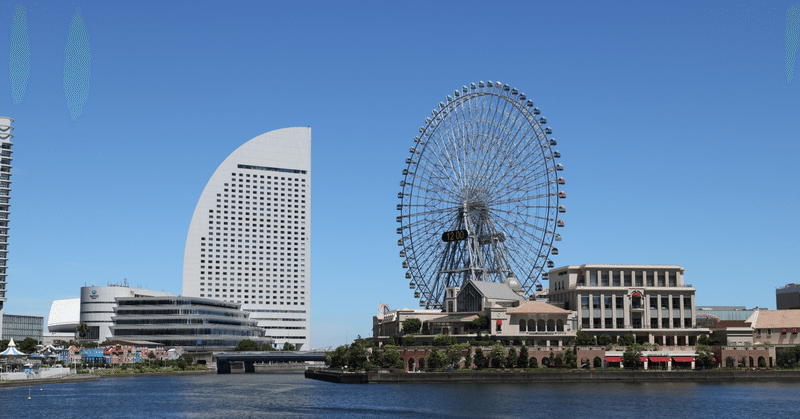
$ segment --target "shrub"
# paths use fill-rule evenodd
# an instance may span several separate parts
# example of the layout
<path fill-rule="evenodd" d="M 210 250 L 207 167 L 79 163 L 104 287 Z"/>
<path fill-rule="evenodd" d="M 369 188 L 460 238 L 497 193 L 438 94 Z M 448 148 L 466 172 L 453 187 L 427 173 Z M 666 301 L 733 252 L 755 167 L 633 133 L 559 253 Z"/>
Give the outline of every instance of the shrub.
<path fill-rule="evenodd" d="M 539 366 L 538 360 L 536 357 L 532 357 L 529 359 L 528 366 L 531 368 L 538 368 Z"/>
<path fill-rule="evenodd" d="M 528 366 L 529 359 L 529 355 L 527 346 L 522 346 L 519 353 L 517 360 L 516 366 L 520 368 L 524 368 Z"/>
<path fill-rule="evenodd" d="M 415 346 L 416 342 L 416 336 L 412 334 L 413 335 L 407 335 L 405 338 L 405 345 L 408 346 Z"/>
<path fill-rule="evenodd" d="M 490 357 L 491 359 L 491 364 L 492 368 L 500 368 L 504 365 L 505 361 L 505 352 L 503 348 L 499 343 L 493 347 Z"/>
<path fill-rule="evenodd" d="M 602 366 L 602 361 L 600 357 L 598 356 L 596 356 L 593 360 L 593 367 L 596 368 L 601 368 Z"/>
<path fill-rule="evenodd" d="M 766 368 L 767 366 L 766 362 L 764 358 L 759 358 L 758 363 L 758 367 L 761 368 Z"/>
<path fill-rule="evenodd" d="M 433 345 L 436 346 L 449 346 L 458 343 L 456 338 L 454 336 L 448 335 L 437 335 L 433 340 Z"/>

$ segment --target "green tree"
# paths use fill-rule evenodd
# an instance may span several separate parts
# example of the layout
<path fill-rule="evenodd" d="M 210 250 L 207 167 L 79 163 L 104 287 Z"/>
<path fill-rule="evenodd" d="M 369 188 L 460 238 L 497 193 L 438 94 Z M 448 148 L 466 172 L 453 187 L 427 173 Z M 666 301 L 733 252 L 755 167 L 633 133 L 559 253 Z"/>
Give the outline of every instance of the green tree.
<path fill-rule="evenodd" d="M 397 350 L 393 349 L 387 349 L 383 354 L 383 366 L 388 367 L 386 368 L 404 369 L 405 365 L 403 360 L 400 354 Z"/>
<path fill-rule="evenodd" d="M 564 357 L 563 353 L 557 353 L 554 358 L 553 363 L 555 367 L 562 367 L 564 364 Z"/>
<path fill-rule="evenodd" d="M 732 368 L 734 365 L 734 358 L 730 356 L 727 356 L 725 360 L 725 364 L 727 368 Z"/>
<path fill-rule="evenodd" d="M 471 350 L 467 350 L 467 352 L 465 356 L 464 357 L 464 367 L 465 369 L 469 369 L 474 365 L 473 362 L 473 355 L 471 352 Z"/>
<path fill-rule="evenodd" d="M 713 354 L 709 346 L 697 343 L 699 344 L 696 347 L 697 360 L 696 365 L 697 367 L 710 368 L 714 366 Z"/>
<path fill-rule="evenodd" d="M 489 360 L 485 357 L 483 351 L 480 346 L 475 349 L 474 360 L 474 361 L 476 368 L 480 369 L 487 368 Z"/>
<path fill-rule="evenodd" d="M 595 338 L 591 336 L 580 330 L 576 332 L 575 346 L 596 346 L 597 342 Z"/>
<path fill-rule="evenodd" d="M 433 348 L 428 355 L 427 360 L 427 367 L 434 370 L 443 368 L 446 362 L 446 356 L 436 348 Z"/>
<path fill-rule="evenodd" d="M 463 356 L 463 350 L 457 345 L 453 345 L 448 348 L 446 353 L 447 357 L 447 361 L 449 365 L 454 365 L 454 368 L 458 368 L 458 364 Z"/>
<path fill-rule="evenodd" d="M 549 356 L 547 360 L 547 367 L 550 368 L 554 367 L 555 365 L 555 357 L 554 352 L 551 351 Z"/>
<path fill-rule="evenodd" d="M 457 344 L 457 340 L 454 336 L 448 335 L 437 335 L 433 340 L 433 345 L 436 346 L 449 346 L 455 344 Z"/>
<path fill-rule="evenodd" d="M 599 356 L 595 356 L 595 357 L 593 360 L 593 367 L 596 368 L 601 368 L 602 366 L 602 360 Z"/>
<path fill-rule="evenodd" d="M 10 344 L 10 339 L 2 339 L 4 340 L 0 341 L 0 352 L 4 351 L 7 349 L 9 342 Z"/>
<path fill-rule="evenodd" d="M 758 367 L 761 368 L 766 368 L 767 366 L 766 362 L 764 358 L 759 358 L 758 363 Z"/>
<path fill-rule="evenodd" d="M 622 357 L 623 365 L 627 368 L 640 368 L 644 365 L 641 359 L 642 353 L 642 346 L 637 344 L 633 344 L 627 345 Z"/>
<path fill-rule="evenodd" d="M 295 351 L 295 346 L 292 344 L 288 342 L 285 342 L 283 346 L 282 351 Z"/>
<path fill-rule="evenodd" d="M 473 319 L 470 323 L 471 328 L 474 329 L 480 330 L 484 330 L 488 328 L 488 319 L 487 317 L 483 315 L 479 315 L 477 318 Z"/>
<path fill-rule="evenodd" d="M 516 365 L 518 360 L 518 356 L 516 351 L 514 347 L 511 347 L 508 351 L 507 356 L 506 354 L 505 364 L 506 368 L 514 368 Z"/>
<path fill-rule="evenodd" d="M 386 342 L 387 345 L 398 346 L 400 346 L 401 342 L 401 337 L 397 334 L 393 334 Z"/>
<path fill-rule="evenodd" d="M 577 357 L 575 352 L 573 348 L 572 347 L 568 347 L 564 354 L 564 366 L 568 367 L 569 368 L 576 368 L 577 366 Z"/>
<path fill-rule="evenodd" d="M 245 340 L 240 341 L 236 347 L 235 347 L 234 351 L 256 351 L 258 350 L 258 346 L 254 341 L 247 339 L 243 339 Z"/>
<path fill-rule="evenodd" d="M 402 322 L 402 326 L 405 333 L 408 334 L 416 333 L 420 331 L 422 327 L 422 323 L 419 319 L 415 318 L 407 318 Z"/>
<path fill-rule="evenodd" d="M 410 335 L 405 336 L 404 340 L 404 344 L 407 346 L 415 346 L 416 344 L 416 336 L 412 334 Z"/>
<path fill-rule="evenodd" d="M 27 337 L 19 344 L 18 349 L 22 352 L 24 352 L 29 354 L 34 352 L 36 347 L 38 344 L 38 340 L 30 337 Z"/>
<path fill-rule="evenodd" d="M 333 351 L 328 353 L 326 357 L 326 361 L 331 368 L 342 368 L 346 365 L 348 357 L 348 348 L 345 346 L 339 346 Z"/>
<path fill-rule="evenodd" d="M 353 371 L 358 370 L 363 370 L 367 365 L 368 361 L 368 357 L 364 341 L 354 341 L 350 346 L 349 353 L 347 361 L 348 368 Z"/>
<path fill-rule="evenodd" d="M 182 356 L 182 359 L 188 364 L 192 364 L 193 362 L 193 357 L 192 355 L 188 353 L 184 353 Z"/>
<path fill-rule="evenodd" d="M 497 344 L 493 346 L 492 351 L 490 356 L 491 362 L 491 368 L 500 368 L 504 365 L 505 361 L 505 352 L 501 344 Z"/>
<path fill-rule="evenodd" d="M 524 368 L 528 367 L 529 358 L 528 347 L 523 345 L 520 350 L 518 357 L 516 366 L 520 368 Z"/>
<path fill-rule="evenodd" d="M 620 337 L 618 343 L 620 345 L 627 346 L 625 347 L 632 345 L 636 342 L 635 335 L 631 334 L 627 334 Z"/>
<path fill-rule="evenodd" d="M 538 368 L 539 366 L 538 359 L 534 356 L 535 357 L 530 357 L 529 362 L 528 364 L 529 368 Z"/>
<path fill-rule="evenodd" d="M 613 340 L 611 336 L 607 334 L 603 334 L 597 338 L 597 344 L 601 346 L 605 346 L 609 345 L 613 343 Z"/>

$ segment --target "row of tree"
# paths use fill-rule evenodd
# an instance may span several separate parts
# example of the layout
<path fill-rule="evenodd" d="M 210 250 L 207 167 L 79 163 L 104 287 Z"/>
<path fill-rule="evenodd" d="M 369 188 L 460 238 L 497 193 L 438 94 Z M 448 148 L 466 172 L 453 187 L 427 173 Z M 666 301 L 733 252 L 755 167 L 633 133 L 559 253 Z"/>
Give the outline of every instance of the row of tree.
<path fill-rule="evenodd" d="M 238 343 L 234 350 L 235 351 L 279 351 L 275 348 L 268 344 L 263 344 L 259 346 L 254 340 L 244 339 Z M 281 351 L 295 351 L 296 349 L 294 345 L 286 341 Z"/>
<path fill-rule="evenodd" d="M 35 338 L 27 337 L 23 341 L 19 342 L 15 342 L 17 350 L 29 354 L 35 351 L 36 347 L 39 342 Z M 11 339 L 3 339 L 0 343 L 0 352 L 4 351 L 7 349 Z"/>

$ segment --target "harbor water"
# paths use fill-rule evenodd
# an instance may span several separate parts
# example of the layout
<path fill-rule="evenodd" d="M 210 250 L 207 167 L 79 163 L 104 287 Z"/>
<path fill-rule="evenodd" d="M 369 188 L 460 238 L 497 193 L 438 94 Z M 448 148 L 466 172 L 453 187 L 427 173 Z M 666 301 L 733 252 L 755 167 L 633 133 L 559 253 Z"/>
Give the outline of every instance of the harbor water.
<path fill-rule="evenodd" d="M 108 378 L 91 382 L 58 384 L 35 387 L 0 388 L 0 417 L 7 418 L 289 418 L 445 418 L 604 417 L 639 418 L 647 416 L 663 418 L 722 417 L 791 417 L 800 413 L 800 387 L 795 383 L 616 383 L 522 384 L 422 384 L 343 385 L 305 379 L 302 374 L 240 374 L 222 375 L 207 374 L 188 376 L 136 376 Z"/>

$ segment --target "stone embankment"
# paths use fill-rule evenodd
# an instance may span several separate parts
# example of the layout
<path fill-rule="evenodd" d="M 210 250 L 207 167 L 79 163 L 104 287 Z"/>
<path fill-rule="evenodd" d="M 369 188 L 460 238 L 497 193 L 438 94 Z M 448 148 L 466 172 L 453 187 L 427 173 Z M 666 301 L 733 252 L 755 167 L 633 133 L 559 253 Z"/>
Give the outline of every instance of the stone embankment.
<path fill-rule="evenodd" d="M 581 382 L 755 382 L 800 381 L 800 371 L 746 370 L 675 371 L 537 371 L 525 372 L 503 371 L 459 372 L 395 373 L 352 373 L 333 370 L 306 370 L 305 378 L 337 383 L 354 384 L 407 383 L 558 383 Z"/>
<path fill-rule="evenodd" d="M 34 387 L 44 385 L 69 383 L 80 382 L 96 381 L 101 379 L 101 376 L 90 374 L 83 374 L 79 375 L 73 375 L 60 378 L 30 379 L 0 381 L 0 388 L 11 387 L 29 386 Z"/>

